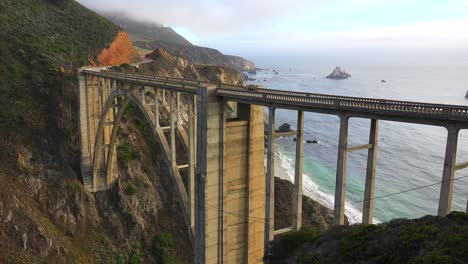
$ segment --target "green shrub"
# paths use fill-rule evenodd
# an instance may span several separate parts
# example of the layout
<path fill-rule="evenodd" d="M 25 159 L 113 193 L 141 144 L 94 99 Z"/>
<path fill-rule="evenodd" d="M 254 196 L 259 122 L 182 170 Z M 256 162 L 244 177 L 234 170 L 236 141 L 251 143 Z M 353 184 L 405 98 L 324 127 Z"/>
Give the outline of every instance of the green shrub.
<path fill-rule="evenodd" d="M 163 232 L 155 236 L 153 240 L 152 250 L 153 254 L 157 257 L 158 263 L 167 264 L 175 264 L 182 263 L 181 261 L 171 255 L 173 252 L 175 244 L 171 235 L 168 233 Z"/>
<path fill-rule="evenodd" d="M 120 264 L 142 264 L 144 263 L 144 259 L 143 254 L 141 248 L 141 243 L 137 242 L 128 253 L 120 254 L 117 258 L 117 263 Z"/>
<path fill-rule="evenodd" d="M 135 194 L 137 191 L 137 187 L 131 183 L 129 183 L 126 188 L 126 194 L 131 195 Z"/>
<path fill-rule="evenodd" d="M 308 243 L 312 243 L 316 241 L 319 237 L 319 233 L 315 228 L 305 227 L 299 231 L 295 231 L 286 233 L 280 236 L 280 238 L 273 241 L 271 245 L 273 251 L 277 257 L 287 257 L 293 255 L 303 244 Z"/>
<path fill-rule="evenodd" d="M 128 143 L 129 142 L 124 142 L 118 146 L 117 151 L 117 155 L 119 163 L 124 167 L 127 167 L 129 162 L 140 158 L 140 156 L 139 152 L 133 149 Z"/>

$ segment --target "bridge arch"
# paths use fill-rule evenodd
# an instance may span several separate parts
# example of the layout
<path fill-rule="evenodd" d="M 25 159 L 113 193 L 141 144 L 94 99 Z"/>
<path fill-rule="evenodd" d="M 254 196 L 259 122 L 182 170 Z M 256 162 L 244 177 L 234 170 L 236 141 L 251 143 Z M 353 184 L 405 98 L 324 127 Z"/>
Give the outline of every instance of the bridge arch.
<path fill-rule="evenodd" d="M 96 132 L 94 154 L 92 164 L 92 180 L 93 186 L 98 186 L 104 184 L 109 187 L 117 176 L 117 162 L 116 153 L 117 133 L 124 113 L 129 104 L 132 104 L 138 108 L 151 129 L 153 134 L 161 148 L 164 149 L 161 139 L 161 133 L 156 124 L 156 120 L 157 116 L 151 117 L 149 113 L 150 109 L 147 109 L 139 98 L 134 94 L 141 88 L 137 86 L 132 86 L 128 88 L 120 88 L 113 91 L 107 98 L 102 110 Z M 177 184 L 181 180 L 174 173 L 175 168 L 171 163 L 170 157 L 164 154 L 166 163 L 170 167 L 171 177 L 176 186 L 178 199 L 180 203 L 189 232 L 191 238 L 193 237 L 192 226 L 192 221 L 187 212 L 188 195 L 186 189 L 180 188 L 180 184 Z M 113 108 L 117 108 L 118 110 L 114 117 L 108 145 L 104 145 L 104 133 L 106 122 Z M 104 183 L 99 183 L 100 176 L 104 173 L 106 182 Z M 156 88 L 152 88 L 154 93 L 156 94 Z M 105 146 L 107 151 L 103 151 L 103 146 Z"/>

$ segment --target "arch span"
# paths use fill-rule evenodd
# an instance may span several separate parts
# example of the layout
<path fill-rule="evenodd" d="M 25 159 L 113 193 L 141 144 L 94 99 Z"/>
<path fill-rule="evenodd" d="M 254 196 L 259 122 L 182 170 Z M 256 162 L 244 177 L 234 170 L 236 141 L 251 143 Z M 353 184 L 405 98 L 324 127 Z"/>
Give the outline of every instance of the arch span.
<path fill-rule="evenodd" d="M 117 177 L 116 148 L 117 138 L 117 134 L 125 109 L 131 104 L 137 107 L 143 115 L 161 149 L 166 153 L 165 158 L 166 164 L 170 167 L 171 177 L 177 188 L 177 192 L 184 216 L 191 238 L 193 237 L 192 228 L 192 223 L 189 215 L 190 205 L 187 192 L 183 183 L 178 167 L 172 161 L 167 149 L 168 144 L 162 129 L 156 125 L 156 116 L 151 117 L 150 111 L 134 93 L 139 90 L 138 87 L 131 87 L 128 89 L 116 89 L 109 95 L 103 107 L 96 133 L 94 154 L 93 159 L 92 180 L 94 189 L 99 190 L 104 186 L 109 187 Z M 113 121 L 108 145 L 104 143 L 105 127 L 109 117 L 111 110 L 117 108 L 118 110 Z M 101 174 L 105 174 L 105 182 L 98 182 L 103 178 Z"/>

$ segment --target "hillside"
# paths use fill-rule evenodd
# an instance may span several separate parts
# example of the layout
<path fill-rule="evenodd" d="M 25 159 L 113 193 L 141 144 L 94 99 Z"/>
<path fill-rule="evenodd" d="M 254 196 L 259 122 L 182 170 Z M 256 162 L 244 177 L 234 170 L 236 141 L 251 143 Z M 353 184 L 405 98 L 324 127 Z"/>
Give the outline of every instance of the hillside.
<path fill-rule="evenodd" d="M 111 191 L 94 194 L 87 192 L 81 182 L 79 164 L 79 139 L 77 131 L 77 102 L 75 69 L 83 65 L 125 62 L 131 62 L 135 60 L 133 47 L 126 34 L 115 25 L 72 0 L 1 0 L 0 5 L 0 147 L 0 249 L 0 263 L 128 263 L 157 262 L 158 255 L 153 253 L 153 248 L 165 243 L 164 251 L 171 252 L 169 258 L 175 257 L 185 262 L 191 260 L 191 245 L 181 227 L 181 217 L 176 213 L 179 209 L 167 171 L 157 154 L 163 151 L 151 149 L 155 144 L 149 138 L 136 135 L 148 131 L 139 122 L 139 113 L 130 113 L 122 125 L 121 141 L 128 143 L 123 151 L 138 149 L 139 155 L 129 160 L 121 159 L 120 180 Z M 174 253 L 171 245 L 176 243 L 179 250 Z M 106 59 L 100 62 L 102 53 Z"/>
<path fill-rule="evenodd" d="M 272 263 L 380 263 L 384 264 L 417 263 L 468 263 L 468 213 L 453 212 L 446 217 L 428 216 L 413 220 L 396 219 L 386 223 L 375 225 L 359 225 L 335 227 L 326 231 L 318 231 L 312 228 L 306 228 L 300 231 L 287 233 L 275 239 L 272 243 L 273 255 L 271 259 Z"/>

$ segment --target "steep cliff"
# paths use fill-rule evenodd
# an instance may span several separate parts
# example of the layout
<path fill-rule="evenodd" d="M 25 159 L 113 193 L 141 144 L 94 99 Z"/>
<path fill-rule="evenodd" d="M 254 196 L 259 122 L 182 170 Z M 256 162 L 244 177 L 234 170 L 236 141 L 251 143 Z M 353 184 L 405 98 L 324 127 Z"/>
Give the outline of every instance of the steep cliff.
<path fill-rule="evenodd" d="M 162 150 L 147 149 L 155 145 L 150 138 L 139 136 L 134 133 L 145 133 L 145 126 L 138 123 L 138 113 L 130 115 L 121 127 L 120 140 L 128 142 L 129 148 L 137 149 L 141 154 L 121 166 L 119 181 L 111 191 L 92 194 L 84 190 L 80 176 L 77 101 L 75 69 L 96 60 L 104 49 L 110 50 L 108 59 L 128 62 L 121 53 L 114 53 L 113 43 L 127 43 L 123 46 L 131 49 L 131 41 L 125 41 L 125 35 L 119 32 L 118 27 L 72 0 L 1 0 L 0 5 L 0 139 L 0 246 L 0 263 L 130 263 L 157 262 L 158 255 L 153 252 L 154 247 L 169 241 L 177 244 L 178 250 L 170 248 L 165 249 L 170 256 L 185 261 L 191 260 L 191 247 L 187 234 L 181 226 L 178 204 L 164 167 L 157 155 Z"/>
<path fill-rule="evenodd" d="M 245 59 L 241 57 L 237 56 L 224 55 L 219 51 L 215 49 L 203 47 L 192 45 L 183 45 L 159 40 L 155 40 L 151 42 L 139 41 L 135 41 L 135 45 L 141 48 L 152 50 L 162 48 L 166 50 L 175 56 L 181 57 L 186 59 L 196 64 L 223 65 L 233 67 L 237 69 L 242 71 L 255 69 L 254 63 Z"/>
<path fill-rule="evenodd" d="M 119 31 L 116 37 L 109 46 L 102 50 L 98 57 L 98 61 L 99 65 L 118 65 L 124 63 L 135 63 L 140 61 L 141 59 L 138 53 L 133 46 L 132 42 L 126 32 L 122 31 Z"/>
<path fill-rule="evenodd" d="M 232 84 L 237 85 L 242 85 L 243 81 L 243 76 L 239 71 L 231 67 L 211 65 L 195 65 L 190 61 L 181 57 L 174 56 L 162 48 L 158 48 L 153 52 L 147 55 L 147 58 L 152 59 L 152 62 L 142 64 L 139 69 L 141 73 L 180 78 L 204 81 L 208 82 Z"/>

